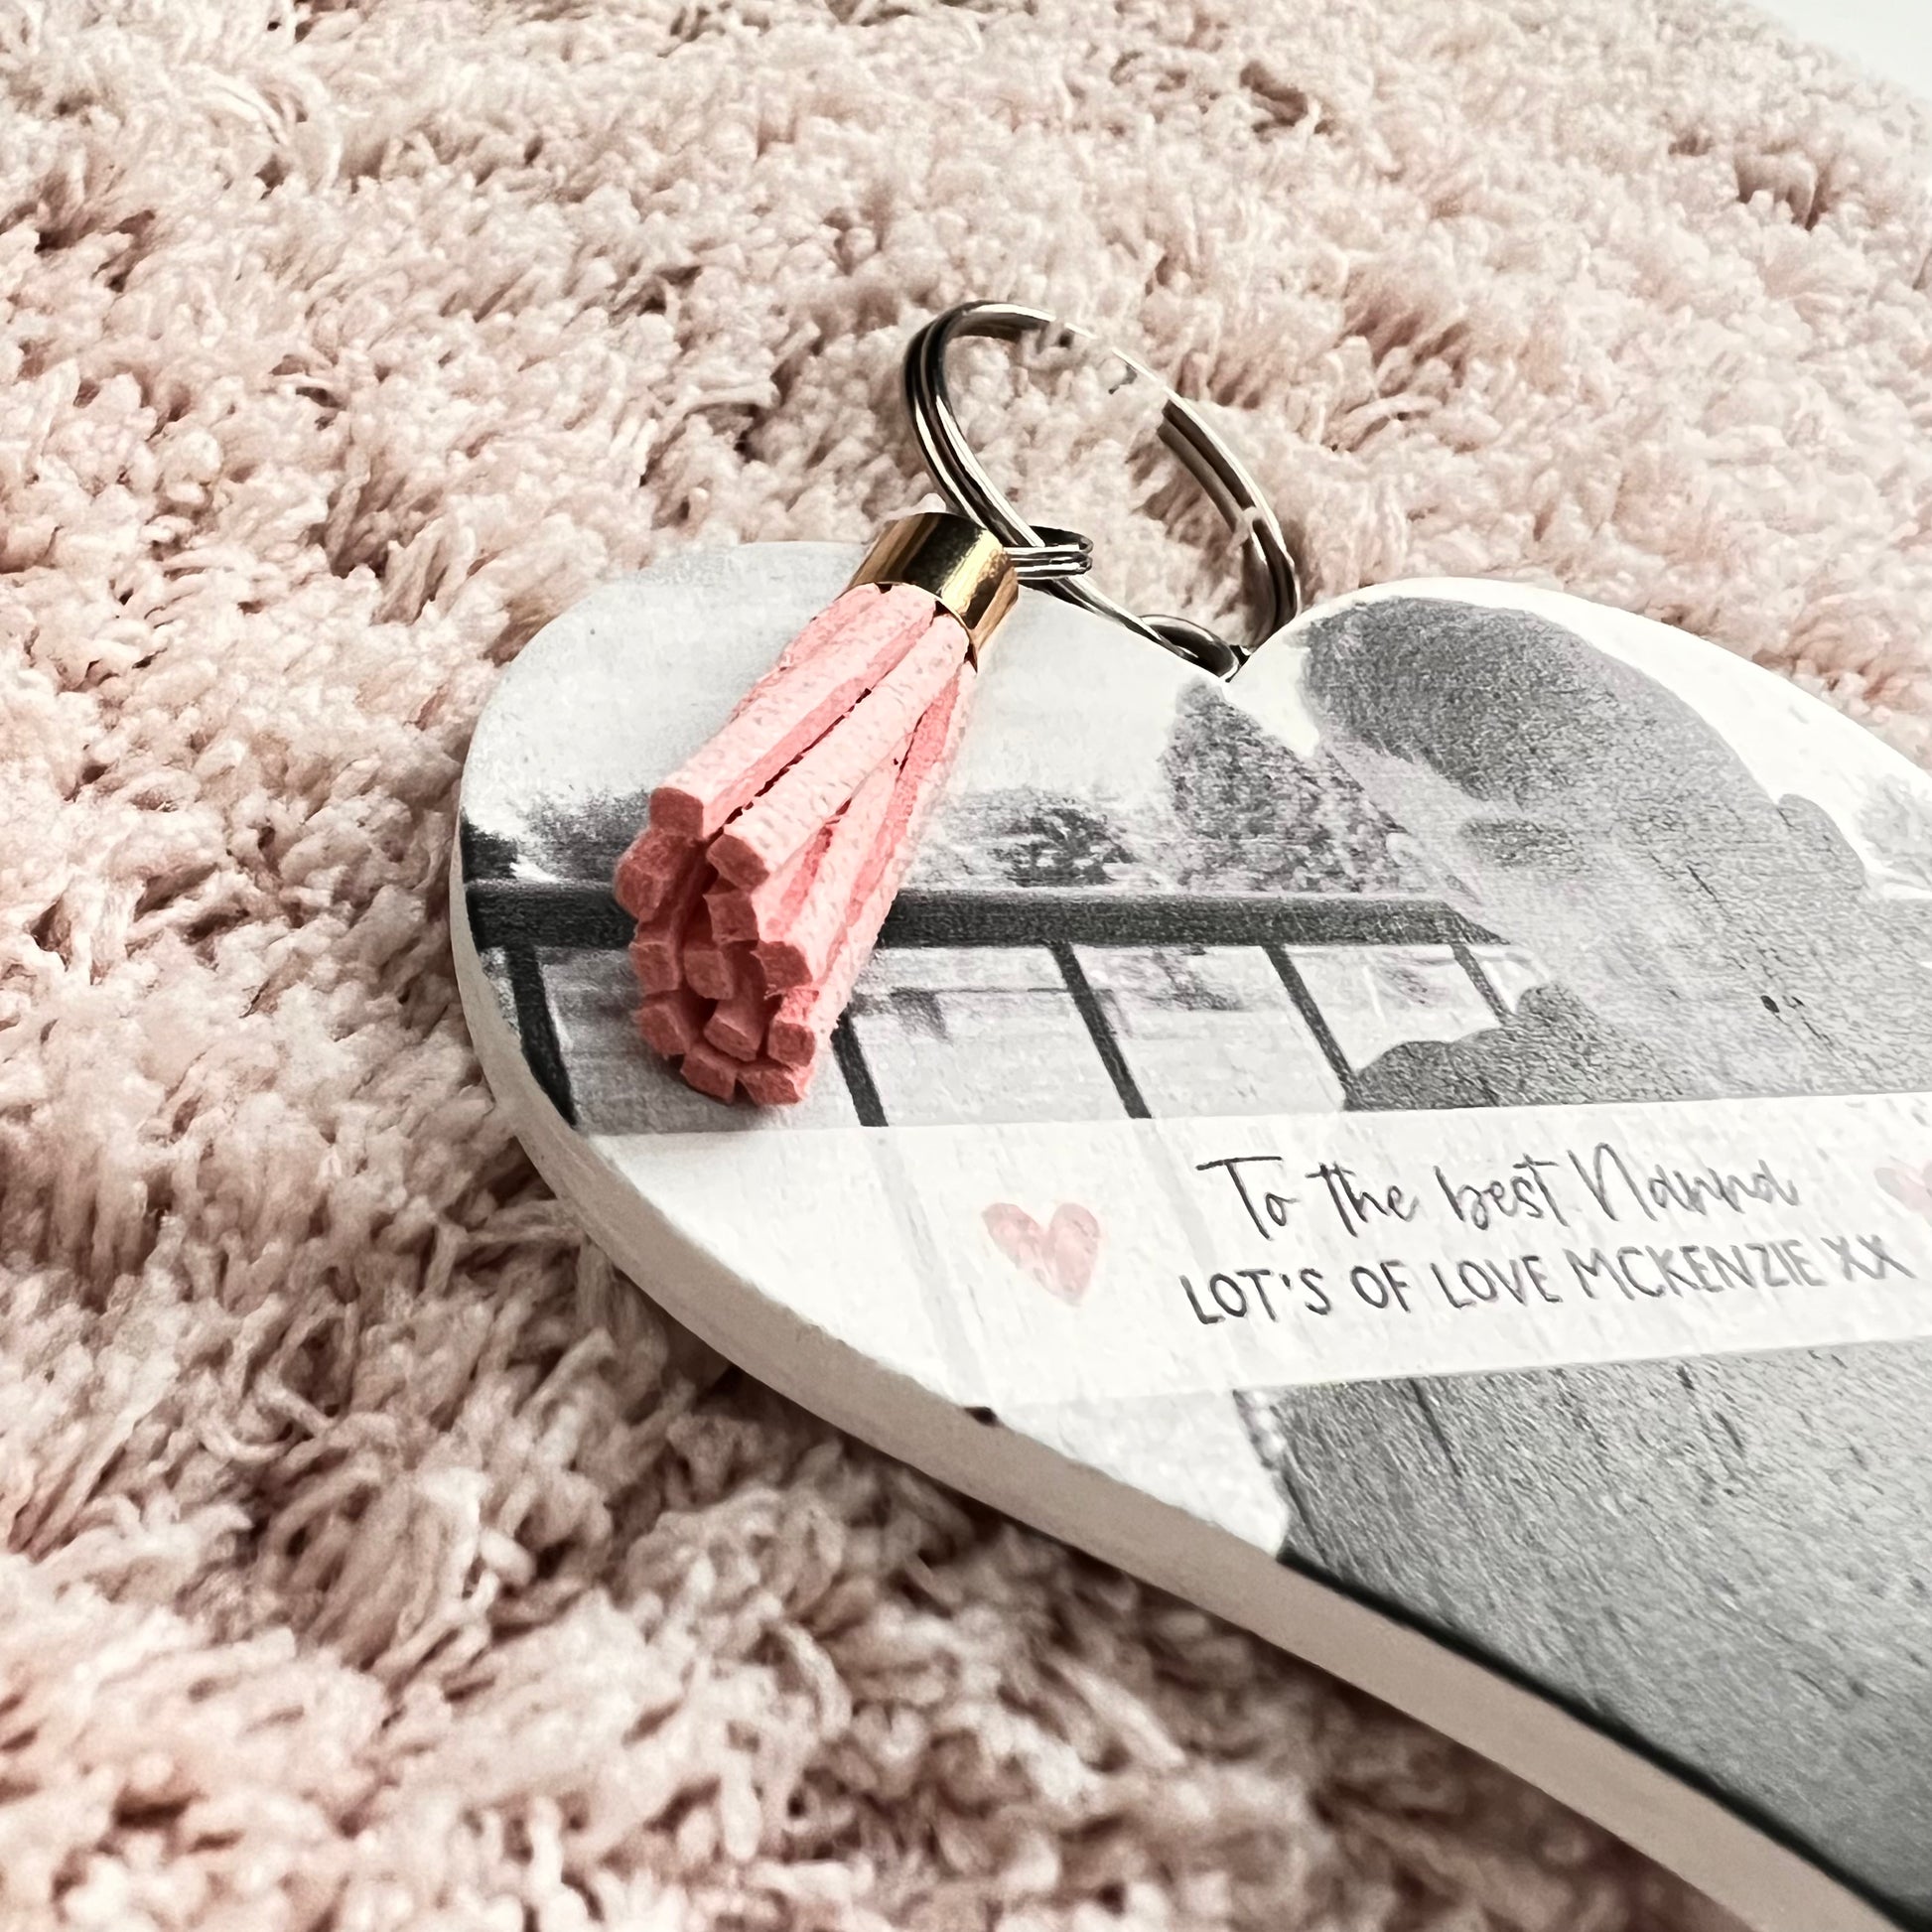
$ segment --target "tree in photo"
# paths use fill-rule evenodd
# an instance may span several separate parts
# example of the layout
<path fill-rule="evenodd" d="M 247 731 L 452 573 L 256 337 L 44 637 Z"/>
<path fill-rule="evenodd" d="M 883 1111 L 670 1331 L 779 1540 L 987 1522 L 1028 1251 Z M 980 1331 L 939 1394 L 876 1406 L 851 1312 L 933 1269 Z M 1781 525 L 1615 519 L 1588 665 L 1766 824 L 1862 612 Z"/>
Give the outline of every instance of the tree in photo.
<path fill-rule="evenodd" d="M 478 826 L 466 818 L 462 823 L 460 832 L 465 880 L 472 882 L 508 880 L 514 877 L 517 852 L 515 841 L 506 835 Z"/>
<path fill-rule="evenodd" d="M 1006 877 L 1017 886 L 1066 888 L 1103 886 L 1109 884 L 1115 871 L 1131 862 L 1131 853 L 1100 816 L 1084 807 L 1062 802 L 1045 805 L 1009 824 L 994 840 L 993 851 Z"/>
<path fill-rule="evenodd" d="M 1165 834 L 1124 818 L 1110 805 L 1028 787 L 1014 787 L 949 801 L 923 839 L 909 884 L 914 887 L 1101 888 L 1160 884 L 1143 854 L 1166 843 Z"/>
<path fill-rule="evenodd" d="M 1932 892 L 1932 803 L 1920 786 L 1889 776 L 1876 785 L 1860 814 L 1859 829 L 1880 863 L 1883 880 L 1919 891 Z"/>
<path fill-rule="evenodd" d="M 1163 773 L 1184 840 L 1179 869 L 1180 884 L 1228 891 L 1324 892 L 1395 892 L 1406 886 L 1388 843 L 1394 827 L 1343 768 L 1324 751 L 1305 759 L 1212 686 L 1191 682 L 1181 694 L 1163 760 Z"/>
<path fill-rule="evenodd" d="M 558 879 L 609 882 L 621 855 L 648 820 L 649 789 L 642 789 L 623 796 L 542 801 L 532 813 L 518 859 L 526 876 L 539 875 Z"/>

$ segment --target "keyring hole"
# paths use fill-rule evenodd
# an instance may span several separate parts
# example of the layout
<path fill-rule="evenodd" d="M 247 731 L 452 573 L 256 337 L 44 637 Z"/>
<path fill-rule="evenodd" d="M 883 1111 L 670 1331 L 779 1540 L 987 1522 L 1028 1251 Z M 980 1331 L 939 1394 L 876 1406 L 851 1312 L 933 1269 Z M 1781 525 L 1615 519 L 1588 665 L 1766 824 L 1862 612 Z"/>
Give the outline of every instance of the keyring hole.
<path fill-rule="evenodd" d="M 947 359 L 948 389 L 966 439 L 998 487 L 1029 522 L 1080 530 L 1095 540 L 1091 582 L 1130 611 L 1175 612 L 1237 640 L 1246 636 L 1253 621 L 1241 543 L 1195 481 L 1159 440 L 1165 393 L 1099 345 L 1040 330 L 1009 343 L 960 338 Z"/>

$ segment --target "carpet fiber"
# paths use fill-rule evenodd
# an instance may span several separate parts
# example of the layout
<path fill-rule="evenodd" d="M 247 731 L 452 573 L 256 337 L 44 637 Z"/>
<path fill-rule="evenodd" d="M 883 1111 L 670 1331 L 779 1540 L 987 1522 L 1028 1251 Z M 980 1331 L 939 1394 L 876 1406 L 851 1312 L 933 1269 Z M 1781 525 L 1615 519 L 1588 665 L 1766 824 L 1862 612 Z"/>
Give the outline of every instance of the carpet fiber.
<path fill-rule="evenodd" d="M 464 744 L 497 667 L 585 588 L 683 545 L 787 536 L 857 539 L 922 494 L 894 388 L 906 328 L 966 294 L 1040 300 L 1109 328 L 1221 408 L 1328 591 L 1418 570 L 1531 576 L 1690 626 L 1805 681 L 1921 759 L 1932 749 L 1932 316 L 1927 126 L 1901 101 L 1735 13 L 1675 0 L 375 0 L 353 7 L 155 0 L 0 10 L 0 1918 L 9 1928 L 633 1927 L 1613 1932 L 1688 1924 L 1701 1909 L 1635 1859 L 1510 1780 L 1249 1640 L 952 1499 L 732 1377 L 709 1385 L 538 1186 L 481 1086 L 454 996 L 442 883 Z M 990 416 L 1007 379 L 989 349 L 970 369 L 991 462 L 1036 512 L 1094 530 L 1110 586 L 1154 607 L 1227 613 L 1226 561 L 1165 528 L 1166 472 L 1126 458 L 1107 399 L 1076 372 Z"/>

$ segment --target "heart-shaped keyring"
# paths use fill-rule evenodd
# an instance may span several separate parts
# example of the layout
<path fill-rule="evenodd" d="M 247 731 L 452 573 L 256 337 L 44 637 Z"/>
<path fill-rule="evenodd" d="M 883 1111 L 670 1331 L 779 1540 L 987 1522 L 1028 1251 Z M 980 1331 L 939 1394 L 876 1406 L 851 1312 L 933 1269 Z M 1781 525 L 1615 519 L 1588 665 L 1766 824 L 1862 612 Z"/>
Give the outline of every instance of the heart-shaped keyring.
<path fill-rule="evenodd" d="M 1787 684 L 1667 627 L 1546 591 L 1449 579 L 1385 586 L 1315 606 L 1226 683 L 1089 610 L 1028 590 L 987 653 L 959 760 L 816 1079 L 798 1106 L 722 1105 L 689 1087 L 636 1036 L 630 935 L 609 882 L 653 793 L 854 573 L 857 550 L 804 543 L 693 552 L 604 587 L 543 629 L 505 673 L 473 739 L 453 880 L 457 972 L 481 1063 L 538 1168 L 617 1263 L 675 1317 L 762 1381 L 946 1481 L 1298 1651 L 1531 1777 L 1767 1927 L 1872 1928 L 1932 1895 L 1932 1846 L 1911 1825 L 1932 1799 L 1932 1575 L 1894 1531 L 1932 1505 L 1923 1412 L 1932 1353 L 1932 1225 L 1882 1182 L 1932 1131 L 1932 787 L 1910 764 Z M 1817 1689 L 1820 1656 L 1865 1697 Z"/>

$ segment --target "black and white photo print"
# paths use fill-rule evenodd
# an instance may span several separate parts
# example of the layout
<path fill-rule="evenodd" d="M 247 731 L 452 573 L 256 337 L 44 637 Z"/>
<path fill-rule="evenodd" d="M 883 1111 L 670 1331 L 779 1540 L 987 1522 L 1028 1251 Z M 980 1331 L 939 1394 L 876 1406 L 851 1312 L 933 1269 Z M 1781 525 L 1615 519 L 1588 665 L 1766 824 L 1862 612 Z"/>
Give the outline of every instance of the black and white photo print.
<path fill-rule="evenodd" d="M 1768 1924 L 1932 1927 L 1932 780 L 1786 682 L 1667 626 L 1532 588 L 1446 580 L 1382 587 L 1313 607 L 1225 685 L 1091 616 L 1030 592 L 988 652 L 959 764 L 806 1102 L 768 1111 L 698 1096 L 642 1045 L 612 872 L 662 777 L 844 581 L 856 552 L 777 544 L 686 558 L 598 592 L 528 646 L 480 725 L 466 777 L 456 891 L 459 961 L 479 1051 L 535 1158 L 624 1269 L 727 1354 L 823 1413 L 966 1488 L 1301 1650 L 1521 1769 Z"/>
<path fill-rule="evenodd" d="M 1549 976 L 1485 1036 L 1403 1044 L 1363 1069 L 1350 1105 L 1443 1107 L 1923 1089 L 1932 1085 L 1932 809 L 1902 777 L 1873 769 L 1863 785 L 1825 773 L 1829 805 L 1806 792 L 1822 775 L 1799 764 L 1760 776 L 1711 720 L 1660 681 L 1538 613 L 1396 596 L 1313 618 L 1307 634 L 1306 700 L 1331 753 L 1419 850 L 1424 871 L 1468 919 L 1512 939 L 1545 963 Z"/>
<path fill-rule="evenodd" d="M 1755 768 L 1686 697 L 1537 613 L 1397 595 L 1311 618 L 1294 744 L 1199 674 L 1163 659 L 1093 687 L 1046 679 L 992 693 L 838 1040 L 837 1071 L 797 1123 L 875 1126 L 1911 1090 L 1932 1088 L 1932 802 L 1872 745 L 1869 772 L 1818 768 L 1799 732 L 1773 735 Z M 562 767 L 530 762 L 518 788 L 472 783 L 465 800 L 464 871 L 478 947 L 541 1076 L 566 1114 L 592 1133 L 718 1131 L 730 1117 L 637 1047 L 625 921 L 609 900 L 612 869 L 643 818 L 648 788 L 585 794 Z M 1027 738 L 1000 729 L 1024 705 Z"/>
<path fill-rule="evenodd" d="M 1276 1470 L 1290 1518 L 1282 1550 L 1526 1670 L 1619 1730 L 1648 1738 L 1878 1886 L 1932 1911 L 1932 1562 L 1918 1524 L 1932 1522 L 1932 1461 L 1925 1449 L 1932 1343 L 1846 1355 L 1810 1351 L 1292 1390 L 1240 1398 L 1259 1453 Z M 1348 1106 L 1375 1109 L 1498 1107 L 1932 1090 L 1932 810 L 1922 789 L 1873 747 L 1822 728 L 1805 754 L 1751 704 L 1785 697 L 1763 674 L 1737 670 L 1728 706 L 1710 712 L 1547 615 L 1396 595 L 1311 619 L 1303 688 L 1325 745 L 1410 840 L 1449 904 L 1542 962 L 1543 973 L 1496 1025 L 1454 1039 L 1406 1039 L 1375 1056 L 1349 1086 Z M 1752 758 L 1730 744 L 1716 719 L 1733 721 Z"/>

